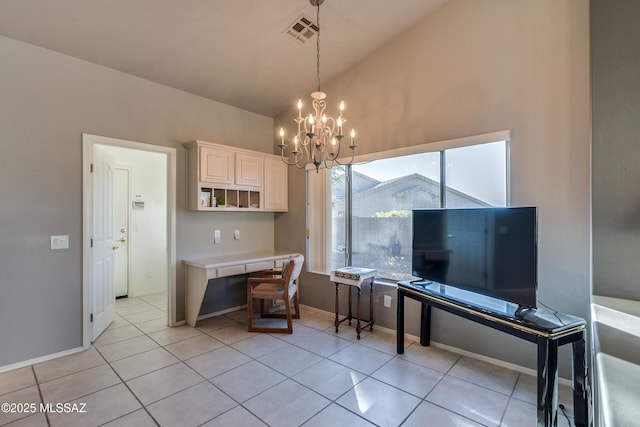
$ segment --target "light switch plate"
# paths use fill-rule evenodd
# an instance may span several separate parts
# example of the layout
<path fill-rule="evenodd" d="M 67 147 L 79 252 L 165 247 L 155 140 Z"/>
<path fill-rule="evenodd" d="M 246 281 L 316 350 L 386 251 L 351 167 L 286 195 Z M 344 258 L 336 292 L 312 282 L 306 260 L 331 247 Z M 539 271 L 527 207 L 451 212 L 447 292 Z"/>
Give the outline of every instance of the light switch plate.
<path fill-rule="evenodd" d="M 236 240 L 240 240 L 240 230 L 236 229 L 234 232 L 234 239 Z"/>
<path fill-rule="evenodd" d="M 221 243 L 221 234 L 220 230 L 215 230 L 214 233 L 214 243 L 217 244 Z"/>
<path fill-rule="evenodd" d="M 51 238 L 51 248 L 52 250 L 59 249 L 68 249 L 69 247 L 69 236 L 67 235 L 52 235 Z"/>

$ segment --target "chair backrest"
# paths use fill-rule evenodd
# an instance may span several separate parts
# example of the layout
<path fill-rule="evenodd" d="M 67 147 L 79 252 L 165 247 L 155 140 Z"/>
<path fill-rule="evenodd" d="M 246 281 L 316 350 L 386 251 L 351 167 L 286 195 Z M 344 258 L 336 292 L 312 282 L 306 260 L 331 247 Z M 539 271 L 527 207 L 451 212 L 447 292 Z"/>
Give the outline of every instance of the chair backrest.
<path fill-rule="evenodd" d="M 289 284 L 299 278 L 304 262 L 304 256 L 301 254 L 299 254 L 290 258 L 285 262 L 287 266 L 293 261 L 293 269 L 289 277 Z M 283 264 L 283 273 L 286 268 Z"/>

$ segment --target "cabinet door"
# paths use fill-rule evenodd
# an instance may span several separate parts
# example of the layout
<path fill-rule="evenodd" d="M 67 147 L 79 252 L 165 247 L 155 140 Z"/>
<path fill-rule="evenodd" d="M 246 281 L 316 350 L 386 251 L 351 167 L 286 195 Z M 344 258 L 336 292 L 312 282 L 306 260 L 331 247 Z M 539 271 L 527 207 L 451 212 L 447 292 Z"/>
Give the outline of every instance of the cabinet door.
<path fill-rule="evenodd" d="M 234 184 L 234 152 L 223 148 L 204 146 L 199 146 L 199 153 L 199 180 L 203 182 L 208 182 L 224 184 Z"/>
<path fill-rule="evenodd" d="M 236 153 L 235 172 L 235 184 L 248 186 L 261 187 L 263 182 L 263 158 L 261 155 L 257 155 L 241 152 Z"/>
<path fill-rule="evenodd" d="M 268 211 L 288 211 L 288 172 L 287 165 L 279 158 L 264 158 L 264 209 Z"/>

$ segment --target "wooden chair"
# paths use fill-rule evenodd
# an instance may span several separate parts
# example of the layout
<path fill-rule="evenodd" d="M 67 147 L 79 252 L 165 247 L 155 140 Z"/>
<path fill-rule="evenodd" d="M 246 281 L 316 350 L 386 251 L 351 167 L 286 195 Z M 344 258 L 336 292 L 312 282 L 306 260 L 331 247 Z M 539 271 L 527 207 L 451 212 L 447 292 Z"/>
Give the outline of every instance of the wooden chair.
<path fill-rule="evenodd" d="M 304 255 L 298 255 L 285 261 L 282 270 L 269 270 L 261 272 L 258 277 L 250 277 L 247 281 L 247 323 L 249 332 L 287 333 L 292 334 L 292 319 L 300 319 L 300 313 L 298 299 L 298 280 L 304 261 Z M 260 314 L 261 318 L 285 318 L 287 321 L 287 328 L 263 327 L 257 327 L 253 325 L 253 299 L 260 299 Z M 266 313 L 264 309 L 264 300 L 284 300 L 285 304 L 285 314 L 274 314 Z M 291 308 L 291 301 L 292 299 L 295 311 L 292 315 Z"/>

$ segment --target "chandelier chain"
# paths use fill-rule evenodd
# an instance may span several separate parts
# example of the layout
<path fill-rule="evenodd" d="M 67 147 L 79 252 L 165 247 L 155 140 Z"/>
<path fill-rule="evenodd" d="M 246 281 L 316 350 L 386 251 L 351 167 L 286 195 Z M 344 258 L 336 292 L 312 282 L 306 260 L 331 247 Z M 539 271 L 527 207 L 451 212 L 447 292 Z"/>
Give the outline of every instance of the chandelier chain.
<path fill-rule="evenodd" d="M 319 92 L 321 91 L 320 86 L 320 3 L 322 2 L 318 2 L 317 7 L 317 25 L 318 29 L 316 43 L 317 41 L 317 66 L 316 68 L 318 93 Z"/>

